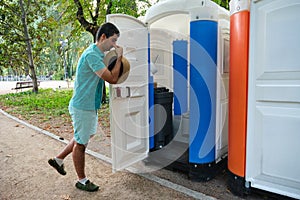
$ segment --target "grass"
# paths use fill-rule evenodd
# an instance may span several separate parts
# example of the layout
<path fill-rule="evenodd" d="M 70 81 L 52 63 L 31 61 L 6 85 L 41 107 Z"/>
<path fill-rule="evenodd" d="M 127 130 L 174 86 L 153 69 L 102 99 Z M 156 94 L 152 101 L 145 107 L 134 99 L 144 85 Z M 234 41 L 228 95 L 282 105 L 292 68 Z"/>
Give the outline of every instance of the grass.
<path fill-rule="evenodd" d="M 30 91 L 0 95 L 0 108 L 4 110 L 10 114 L 33 123 L 40 124 L 48 122 L 53 124 L 50 124 L 55 127 L 59 127 L 61 123 L 72 123 L 69 115 L 68 106 L 74 90 L 63 90 L 43 89 L 39 89 L 39 91 L 37 94 Z M 109 104 L 103 104 L 101 109 L 98 111 L 99 115 L 99 120 L 103 128 L 109 128 Z"/>
<path fill-rule="evenodd" d="M 45 118 L 51 118 L 51 117 L 67 115 L 68 113 L 68 107 L 69 101 L 72 96 L 72 90 L 58 90 L 54 91 L 53 89 L 40 89 L 37 94 L 30 91 L 17 93 L 13 93 L 4 95 L 0 95 L 0 106 L 5 108 L 10 114 L 23 116 L 26 119 L 30 118 L 30 116 L 35 115 L 44 115 Z"/>

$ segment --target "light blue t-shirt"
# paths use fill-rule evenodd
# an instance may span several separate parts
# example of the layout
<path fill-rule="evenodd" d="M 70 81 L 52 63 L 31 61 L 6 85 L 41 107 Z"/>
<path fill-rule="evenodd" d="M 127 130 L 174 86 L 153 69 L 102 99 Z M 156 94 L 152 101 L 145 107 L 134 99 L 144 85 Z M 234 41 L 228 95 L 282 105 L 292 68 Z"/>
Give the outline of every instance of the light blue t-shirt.
<path fill-rule="evenodd" d="M 105 66 L 103 62 L 104 54 L 95 44 L 91 44 L 82 54 L 78 62 L 75 81 L 74 86 L 73 96 L 70 101 L 69 105 L 78 109 L 85 110 L 96 110 L 101 107 L 101 103 L 104 81 L 104 80 L 97 76 L 95 72 L 104 68 Z"/>

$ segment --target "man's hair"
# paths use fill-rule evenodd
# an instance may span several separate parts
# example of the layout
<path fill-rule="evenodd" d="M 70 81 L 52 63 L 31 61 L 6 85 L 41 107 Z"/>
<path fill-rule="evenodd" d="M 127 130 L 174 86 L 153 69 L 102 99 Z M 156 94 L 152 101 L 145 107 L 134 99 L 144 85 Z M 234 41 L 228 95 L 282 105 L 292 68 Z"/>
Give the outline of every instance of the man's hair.
<path fill-rule="evenodd" d="M 96 40 L 97 42 L 100 38 L 102 34 L 105 34 L 106 38 L 108 38 L 114 35 L 114 34 L 118 34 L 120 33 L 118 29 L 114 24 L 108 22 L 103 24 L 99 27 L 99 28 L 96 35 Z"/>

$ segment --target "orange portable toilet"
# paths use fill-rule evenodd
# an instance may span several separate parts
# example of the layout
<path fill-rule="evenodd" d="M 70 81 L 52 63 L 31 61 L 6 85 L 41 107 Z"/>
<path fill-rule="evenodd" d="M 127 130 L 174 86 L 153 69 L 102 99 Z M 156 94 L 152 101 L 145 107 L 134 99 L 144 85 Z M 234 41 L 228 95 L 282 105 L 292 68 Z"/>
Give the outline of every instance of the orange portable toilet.
<path fill-rule="evenodd" d="M 235 190 L 240 190 L 245 183 L 246 146 L 247 113 L 248 73 L 248 63 L 249 41 L 249 28 L 250 14 L 249 10 L 250 4 L 250 0 L 232 0 L 230 3 L 230 62 L 229 95 L 229 116 L 228 149 L 228 166 L 229 172 L 228 185 L 233 193 L 240 193 Z"/>

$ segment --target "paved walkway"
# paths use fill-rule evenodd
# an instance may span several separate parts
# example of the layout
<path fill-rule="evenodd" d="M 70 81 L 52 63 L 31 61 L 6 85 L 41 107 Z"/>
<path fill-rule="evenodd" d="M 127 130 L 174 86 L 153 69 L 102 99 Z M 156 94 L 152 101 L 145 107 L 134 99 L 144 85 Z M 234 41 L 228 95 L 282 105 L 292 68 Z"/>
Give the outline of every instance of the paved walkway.
<path fill-rule="evenodd" d="M 64 88 L 73 87 L 73 82 L 69 82 L 69 83 L 65 81 L 41 81 L 40 83 L 40 87 L 38 88 Z M 9 93 L 13 93 L 18 92 L 15 90 L 11 90 L 16 86 L 16 82 L 18 81 L 0 81 L 0 95 L 3 94 Z M 22 91 L 29 90 L 31 90 L 31 88 L 27 89 L 22 89 Z M 19 91 L 21 91 L 20 89 Z"/>
<path fill-rule="evenodd" d="M 68 174 L 65 176 L 61 176 L 48 165 L 47 160 L 63 148 L 65 144 L 24 125 L 23 124 L 8 117 L 0 111 L 0 165 L 0 200 L 21 199 L 62 199 L 66 200 L 81 199 L 153 199 L 194 199 L 194 198 L 164 186 L 160 184 L 135 174 L 126 172 L 118 172 L 113 174 L 111 171 L 111 165 L 87 154 L 86 159 L 86 172 L 93 182 L 98 183 L 101 187 L 100 191 L 93 193 L 89 193 L 81 191 L 75 188 L 76 176 L 72 161 L 71 156 L 66 158 L 65 164 Z M 189 193 L 200 199 L 215 199 L 200 193 Z M 167 185 L 170 183 L 163 183 L 163 185 Z"/>

